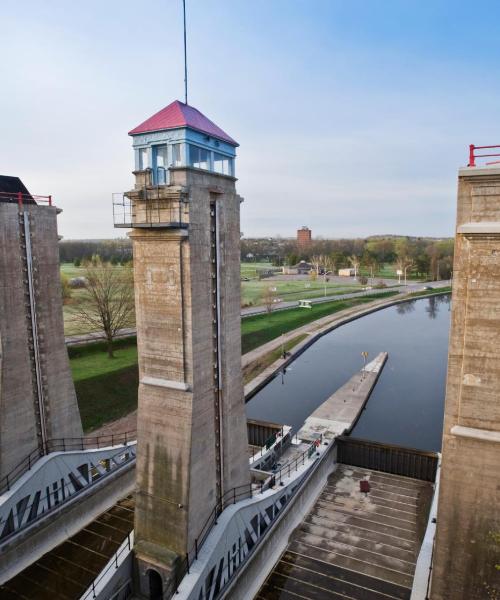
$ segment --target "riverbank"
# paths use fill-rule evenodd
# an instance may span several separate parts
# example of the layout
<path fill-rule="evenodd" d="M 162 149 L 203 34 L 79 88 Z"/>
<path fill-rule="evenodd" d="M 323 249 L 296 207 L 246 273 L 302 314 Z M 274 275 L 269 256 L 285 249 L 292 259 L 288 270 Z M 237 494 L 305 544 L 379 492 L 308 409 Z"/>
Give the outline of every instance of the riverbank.
<path fill-rule="evenodd" d="M 245 386 L 245 401 L 247 402 L 280 371 L 287 367 L 291 363 L 310 346 L 322 336 L 339 327 L 354 320 L 382 309 L 412 300 L 433 296 L 442 296 L 450 293 L 451 288 L 443 288 L 443 290 L 426 290 L 417 294 L 410 294 L 398 295 L 398 298 L 392 298 L 371 302 L 368 306 L 356 307 L 338 313 L 332 318 L 331 316 L 325 317 L 305 326 L 294 330 L 285 335 L 243 355 L 242 364 L 244 369 L 256 361 L 260 360 L 262 356 L 270 353 L 297 335 L 307 335 L 304 339 L 288 351 L 286 358 L 280 357 L 272 363 L 268 364 L 254 379 Z"/>

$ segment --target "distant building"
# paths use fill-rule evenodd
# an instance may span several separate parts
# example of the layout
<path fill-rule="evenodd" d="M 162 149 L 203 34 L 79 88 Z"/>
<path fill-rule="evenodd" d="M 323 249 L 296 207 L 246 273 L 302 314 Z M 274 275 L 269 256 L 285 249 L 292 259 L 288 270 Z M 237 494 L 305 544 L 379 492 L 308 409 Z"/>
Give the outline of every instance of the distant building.
<path fill-rule="evenodd" d="M 297 230 L 297 245 L 299 249 L 304 249 L 308 248 L 311 244 L 312 240 L 312 231 L 308 227 L 304 226 L 300 228 L 302 229 Z"/>

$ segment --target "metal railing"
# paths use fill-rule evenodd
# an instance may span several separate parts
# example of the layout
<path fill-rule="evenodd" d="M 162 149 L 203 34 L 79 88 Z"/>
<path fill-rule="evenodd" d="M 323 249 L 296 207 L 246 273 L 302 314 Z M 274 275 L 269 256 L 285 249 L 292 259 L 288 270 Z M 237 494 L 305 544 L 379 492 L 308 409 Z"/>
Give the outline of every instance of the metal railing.
<path fill-rule="evenodd" d="M 61 438 L 49 439 L 45 445 L 39 446 L 22 459 L 12 470 L 0 479 L 0 494 L 10 490 L 13 484 L 24 474 L 30 470 L 40 458 L 52 452 L 67 451 L 79 451 L 102 448 L 110 446 L 126 444 L 136 439 L 137 433 L 135 429 L 127 432 L 100 436 L 92 436 L 76 438 Z"/>
<path fill-rule="evenodd" d="M 87 479 L 83 473 L 78 473 L 76 469 L 68 473 L 68 482 L 62 476 L 50 485 L 45 485 L 45 495 L 40 490 L 36 490 L 6 508 L 4 516 L 0 516 L 0 539 L 2 543 L 11 536 L 31 525 L 41 518 L 53 512 L 68 501 L 95 484 L 108 474 L 119 469 L 135 460 L 135 446 L 126 446 L 110 456 L 101 459 L 88 466 Z"/>
<path fill-rule="evenodd" d="M 500 152 L 495 153 L 477 154 L 476 151 L 479 150 L 483 150 L 500 149 L 500 145 L 482 146 L 476 146 L 472 144 L 469 147 L 469 160 L 468 167 L 476 167 L 476 158 L 496 157 L 500 158 Z M 499 160 L 485 164 L 489 165 L 500 163 L 500 160 Z"/>
<path fill-rule="evenodd" d="M 123 561 L 133 548 L 134 531 L 128 533 L 126 538 L 117 551 L 111 558 L 107 567 L 103 569 L 84 594 L 80 598 L 80 600 L 95 599 L 99 592 L 99 585 L 106 577 L 110 571 L 117 570 Z M 117 590 L 112 593 L 111 599 L 116 598 L 125 589 L 131 589 L 131 580 L 129 579 Z"/>
<path fill-rule="evenodd" d="M 185 575 L 189 574 L 193 562 L 198 559 L 200 551 L 224 509 L 242 499 L 252 498 L 257 494 L 262 494 L 264 490 L 264 482 L 262 481 L 260 487 L 252 484 L 247 484 L 233 488 L 225 493 L 212 510 L 190 549 L 177 564 L 174 577 L 163 590 L 163 598 L 171 598 L 177 591 Z M 298 470 L 299 466 L 305 464 L 306 458 L 310 458 L 315 453 L 322 439 L 318 439 L 310 444 L 299 456 L 285 465 L 270 477 L 269 485 L 275 485 L 279 477 L 279 484 L 283 486 L 281 477 L 290 476 L 294 470 Z M 127 536 L 128 545 L 121 547 L 112 558 L 107 567 L 98 576 L 82 599 L 93 598 L 97 596 L 97 588 L 99 583 L 112 569 L 117 570 L 121 563 L 120 559 L 124 552 L 129 552 L 131 548 L 130 537 L 133 533 Z M 242 552 L 241 546 L 238 552 Z"/>
<path fill-rule="evenodd" d="M 284 465 L 274 472 L 275 481 L 282 485 L 282 478 L 286 476 L 290 477 L 292 472 L 298 470 L 299 466 L 305 465 L 306 458 L 310 458 L 316 452 L 322 441 L 322 436 L 313 442 L 298 456 Z M 296 440 L 297 442 L 297 436 L 295 436 Z"/>
<path fill-rule="evenodd" d="M 114 226 L 118 228 L 145 227 L 187 228 L 189 223 L 188 203 L 184 197 L 171 197 L 164 195 L 162 185 L 147 187 L 135 193 L 132 201 L 125 193 L 112 193 L 113 218 Z"/>
<path fill-rule="evenodd" d="M 27 193 L 17 192 L 0 192 L 0 201 L 6 201 L 10 203 L 17 203 L 20 209 L 25 204 L 31 204 L 29 205 L 38 204 L 45 204 L 52 207 L 52 196 L 50 195 L 46 196 L 42 195 L 35 195 Z"/>

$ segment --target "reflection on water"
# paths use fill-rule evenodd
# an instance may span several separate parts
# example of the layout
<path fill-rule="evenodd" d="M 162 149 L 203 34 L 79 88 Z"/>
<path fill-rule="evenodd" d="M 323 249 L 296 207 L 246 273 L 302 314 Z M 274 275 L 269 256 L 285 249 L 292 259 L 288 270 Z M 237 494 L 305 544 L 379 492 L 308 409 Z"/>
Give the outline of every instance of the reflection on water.
<path fill-rule="evenodd" d="M 450 319 L 450 296 L 435 296 L 429 298 L 409 301 L 374 313 L 345 325 L 322 337 L 289 366 L 285 375 L 279 375 L 247 403 L 247 417 L 292 425 L 296 430 L 302 425 L 306 417 L 363 366 L 362 351 L 369 351 L 369 360 L 382 351 L 388 351 L 389 358 L 375 389 L 352 434 L 357 437 L 434 451 L 441 449 L 448 339 Z"/>

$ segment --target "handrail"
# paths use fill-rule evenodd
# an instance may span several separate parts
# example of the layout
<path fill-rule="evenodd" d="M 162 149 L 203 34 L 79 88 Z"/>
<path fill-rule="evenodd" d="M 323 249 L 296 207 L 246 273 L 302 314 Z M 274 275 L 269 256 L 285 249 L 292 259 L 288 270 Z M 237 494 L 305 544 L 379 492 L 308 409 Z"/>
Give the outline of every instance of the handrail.
<path fill-rule="evenodd" d="M 10 471 L 0 479 L 0 495 L 10 490 L 12 486 L 21 476 L 32 468 L 38 459 L 52 452 L 64 451 L 82 451 L 121 444 L 125 444 L 136 439 L 136 429 L 131 431 L 115 434 L 110 434 L 99 436 L 90 436 L 78 438 L 59 438 L 49 439 L 44 447 L 40 445 L 26 456 Z"/>
<path fill-rule="evenodd" d="M 235 504 L 237 498 L 243 496 L 253 498 L 253 488 L 251 483 L 247 485 L 236 487 L 226 492 L 219 502 L 215 506 L 201 530 L 192 547 L 187 553 L 176 570 L 176 574 L 174 579 L 170 585 L 168 592 L 172 593 L 176 592 L 180 583 L 185 575 L 189 573 L 189 569 L 194 560 L 197 560 L 199 552 L 203 544 L 206 540 L 212 529 L 217 523 L 217 519 L 225 508 L 231 504 Z M 310 444 L 303 453 L 285 465 L 271 477 L 271 481 L 273 485 L 277 482 L 279 475 L 279 485 L 282 485 L 282 479 L 286 471 L 289 477 L 292 469 L 298 470 L 300 462 L 305 465 L 306 455 L 309 459 L 322 441 L 319 439 Z M 259 494 L 263 492 L 263 485 L 260 486 Z"/>
<path fill-rule="evenodd" d="M 29 193 L 15 192 L 0 192 L 0 201 L 2 198 L 6 198 L 18 203 L 20 209 L 22 208 L 24 203 L 33 204 L 47 204 L 52 207 L 52 196 L 50 195 L 46 196 L 42 195 L 34 195 Z"/>
<path fill-rule="evenodd" d="M 480 146 L 476 146 L 470 143 L 469 148 L 469 160 L 468 167 L 475 167 L 476 165 L 475 158 L 492 157 L 500 157 L 500 153 L 496 153 L 490 154 L 492 153 L 482 154 L 476 154 L 476 150 L 480 150 L 499 149 L 500 145 Z M 488 164 L 496 164 L 494 163 L 485 163 Z M 500 162 L 499 160 L 494 162 Z"/>
<path fill-rule="evenodd" d="M 0 517 L 0 540 L 3 544 L 8 538 L 36 522 L 41 518 L 52 512 L 99 481 L 108 474 L 114 472 L 131 463 L 135 458 L 134 447 L 126 446 L 114 454 L 98 461 L 104 472 L 91 470 L 89 484 L 76 487 L 74 482 L 61 479 L 56 488 L 51 489 L 47 487 L 46 492 L 43 496 L 38 492 L 34 495 L 32 500 L 23 507 L 22 515 L 29 515 L 26 521 L 11 529 L 13 522 L 11 513 Z"/>
<path fill-rule="evenodd" d="M 119 560 L 124 553 L 128 553 L 132 550 L 134 542 L 134 531 L 132 530 L 123 541 L 121 545 L 114 555 L 110 559 L 108 566 L 103 569 L 89 587 L 80 598 L 80 600 L 85 600 L 88 598 L 97 598 L 96 588 L 111 569 L 118 569 L 121 564 Z M 119 590 L 114 591 L 112 597 L 116 597 L 118 593 L 129 585 L 131 580 L 129 579 L 121 586 Z"/>

